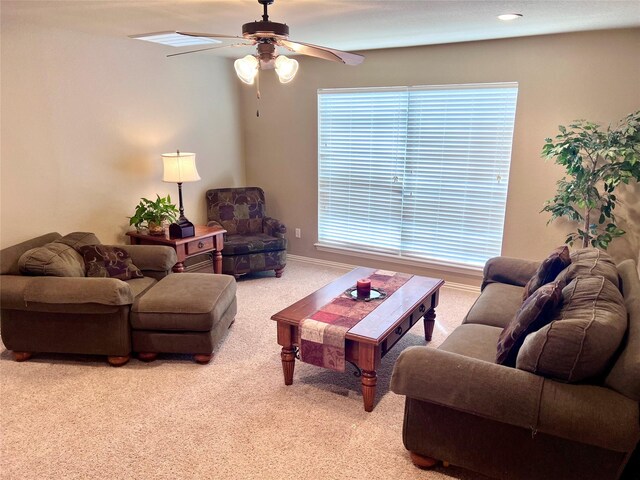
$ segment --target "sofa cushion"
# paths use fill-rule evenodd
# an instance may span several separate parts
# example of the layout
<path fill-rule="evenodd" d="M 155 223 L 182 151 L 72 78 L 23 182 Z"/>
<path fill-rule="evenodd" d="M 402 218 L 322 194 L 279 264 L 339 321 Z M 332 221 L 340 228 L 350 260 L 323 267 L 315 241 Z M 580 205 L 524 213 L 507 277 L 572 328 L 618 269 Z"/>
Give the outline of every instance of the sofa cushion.
<path fill-rule="evenodd" d="M 517 354 L 526 336 L 538 330 L 550 322 L 552 314 L 558 306 L 562 298 L 562 288 L 558 282 L 553 282 L 542 286 L 526 299 L 514 317 L 501 333 L 497 345 L 496 363 L 515 367 Z"/>
<path fill-rule="evenodd" d="M 456 328 L 444 341 L 438 348 L 438 349 L 493 363 L 495 362 L 495 346 L 502 330 L 501 328 L 484 325 L 474 324 L 464 324 Z"/>
<path fill-rule="evenodd" d="M 133 278 L 126 281 L 130 288 L 132 294 L 135 299 L 147 292 L 151 287 L 157 283 L 157 279 L 150 277 L 145 277 L 141 278 Z"/>
<path fill-rule="evenodd" d="M 77 251 L 79 251 L 80 247 L 87 245 L 93 245 L 101 243 L 99 239 L 93 233 L 87 232 L 73 232 L 56 240 L 56 242 L 65 244 L 73 248 Z"/>
<path fill-rule="evenodd" d="M 488 325 L 496 327 L 503 328 L 509 323 L 522 304 L 522 297 L 523 287 L 499 283 L 489 283 L 484 289 L 465 317 L 463 323 L 468 323 Z"/>
<path fill-rule="evenodd" d="M 103 278 L 68 277 L 64 278 L 56 277 L 37 277 L 31 279 L 24 291 L 24 304 L 29 308 L 33 308 L 35 304 L 64 304 L 63 308 L 58 310 L 62 312 L 72 311 L 74 306 L 81 304 L 96 304 L 112 306 L 132 305 L 134 299 L 131 288 L 127 283 L 117 279 Z"/>
<path fill-rule="evenodd" d="M 77 277 L 84 277 L 84 262 L 82 256 L 73 248 L 63 243 L 52 242 L 45 245 L 28 250 L 19 258 L 19 268 L 21 273 L 29 275 L 44 276 Z"/>
<path fill-rule="evenodd" d="M 172 274 L 162 279 L 143 295 L 137 299 L 132 308 L 131 321 L 132 327 L 137 330 L 195 331 L 210 331 L 222 318 L 224 314 L 236 298 L 236 283 L 234 277 L 227 275 L 214 275 L 201 273 L 190 273 L 188 274 Z"/>
<path fill-rule="evenodd" d="M 565 285 L 569 283 L 575 278 L 580 275 L 590 275 L 603 276 L 615 285 L 619 287 L 619 277 L 617 268 L 611 257 L 606 253 L 598 249 L 592 248 L 582 248 L 571 253 L 571 264 L 558 275 L 557 280 L 565 283 Z"/>
<path fill-rule="evenodd" d="M 113 246 L 107 246 L 97 244 L 81 246 L 79 250 L 84 259 L 86 274 L 87 277 L 103 277 L 114 278 L 122 280 L 128 280 L 134 278 L 141 278 L 144 276 L 140 270 L 133 263 L 128 253 L 123 249 Z"/>
<path fill-rule="evenodd" d="M 604 373 L 620 344 L 627 328 L 627 316 L 623 298 L 618 288 L 602 276 L 578 276 L 562 290 L 563 306 L 552 318 L 551 323 L 526 337 L 517 357 L 516 364 L 517 368 L 566 382 L 576 382 L 592 378 Z"/>
<path fill-rule="evenodd" d="M 0 250 L 0 275 L 20 275 L 19 259 L 26 251 L 53 242 L 62 236 L 55 231 Z"/>
<path fill-rule="evenodd" d="M 632 260 L 627 260 L 620 263 L 617 268 L 622 281 L 621 285 L 625 300 L 628 316 L 628 325 L 626 337 L 622 344 L 623 349 L 605 380 L 605 385 L 636 401 L 640 401 L 640 278 L 638 277 L 636 263 Z"/>
<path fill-rule="evenodd" d="M 222 252 L 223 255 L 237 255 L 251 253 L 258 253 L 268 251 L 276 251 L 286 249 L 286 238 L 273 237 L 262 233 L 247 235 L 227 235 Z"/>
<path fill-rule="evenodd" d="M 541 263 L 536 272 L 527 283 L 524 288 L 523 301 L 543 285 L 551 282 L 555 280 L 559 273 L 567 267 L 571 262 L 568 246 L 564 245 L 553 250 L 549 256 Z"/>

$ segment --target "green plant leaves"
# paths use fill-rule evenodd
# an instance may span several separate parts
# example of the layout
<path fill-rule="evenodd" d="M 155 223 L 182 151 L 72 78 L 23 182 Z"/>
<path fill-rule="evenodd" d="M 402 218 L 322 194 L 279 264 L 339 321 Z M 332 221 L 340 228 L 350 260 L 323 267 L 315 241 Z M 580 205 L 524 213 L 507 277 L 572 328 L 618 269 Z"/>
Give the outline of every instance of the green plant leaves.
<path fill-rule="evenodd" d="M 569 125 L 569 129 L 561 124 L 558 128 L 560 133 L 554 139 L 546 138 L 542 150 L 542 157 L 549 159 L 554 158 L 555 163 L 564 166 L 567 175 L 557 182 L 557 192 L 553 199 L 546 202 L 542 211 L 552 213 L 548 224 L 557 218 L 566 217 L 575 222 L 584 222 L 583 226 L 568 234 L 565 241 L 571 245 L 579 239 L 584 246 L 590 245 L 600 248 L 606 249 L 611 241 L 625 233 L 615 225 L 615 217 L 613 211 L 618 203 L 618 197 L 612 193 L 621 182 L 627 184 L 631 181 L 640 181 L 640 110 L 628 115 L 613 128 L 609 126 L 606 130 L 602 130 L 599 124 L 582 120 L 576 120 Z M 597 223 L 590 222 L 597 217 Z"/>
<path fill-rule="evenodd" d="M 178 210 L 175 205 L 171 203 L 170 194 L 165 198 L 156 194 L 157 200 L 153 201 L 143 197 L 135 209 L 134 215 L 130 219 L 130 225 L 134 225 L 137 229 L 145 223 L 153 222 L 160 225 L 164 220 L 174 222 L 177 218 L 178 214 Z"/>

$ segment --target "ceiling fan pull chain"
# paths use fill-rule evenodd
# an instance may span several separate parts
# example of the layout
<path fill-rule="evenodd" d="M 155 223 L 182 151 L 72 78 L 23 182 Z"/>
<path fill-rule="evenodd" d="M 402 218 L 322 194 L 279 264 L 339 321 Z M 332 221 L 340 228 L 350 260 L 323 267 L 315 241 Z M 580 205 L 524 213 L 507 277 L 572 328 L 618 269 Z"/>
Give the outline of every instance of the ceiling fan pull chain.
<path fill-rule="evenodd" d="M 259 102 L 261 97 L 259 83 L 259 77 L 260 79 L 259 71 L 258 74 L 256 76 L 256 91 L 257 103 L 257 107 L 256 116 L 259 117 L 260 117 L 259 106 Z"/>

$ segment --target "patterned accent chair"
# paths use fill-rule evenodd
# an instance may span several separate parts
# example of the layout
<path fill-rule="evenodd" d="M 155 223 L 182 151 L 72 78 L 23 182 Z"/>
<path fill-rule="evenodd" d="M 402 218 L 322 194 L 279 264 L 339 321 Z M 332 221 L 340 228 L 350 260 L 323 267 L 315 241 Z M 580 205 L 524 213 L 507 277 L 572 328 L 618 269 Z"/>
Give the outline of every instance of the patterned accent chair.
<path fill-rule="evenodd" d="M 222 253 L 222 273 L 234 275 L 237 279 L 240 275 L 251 272 L 274 270 L 276 277 L 281 277 L 286 264 L 286 253 L 287 241 L 285 237 L 286 227 L 277 220 L 266 216 L 265 209 L 265 198 L 263 190 L 257 187 L 247 187 L 243 188 L 233 188 L 211 189 L 206 192 L 208 226 L 220 225 L 227 230 Z"/>

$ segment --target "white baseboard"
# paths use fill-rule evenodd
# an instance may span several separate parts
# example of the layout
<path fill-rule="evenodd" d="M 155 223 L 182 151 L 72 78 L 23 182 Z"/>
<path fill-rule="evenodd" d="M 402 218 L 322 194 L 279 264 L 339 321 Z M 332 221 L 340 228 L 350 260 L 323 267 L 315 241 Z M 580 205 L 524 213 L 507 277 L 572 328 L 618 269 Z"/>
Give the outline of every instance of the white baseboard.
<path fill-rule="evenodd" d="M 476 294 L 480 294 L 480 287 L 476 286 L 453 282 L 447 281 L 443 288 L 449 288 L 453 290 L 468 292 Z"/>
<path fill-rule="evenodd" d="M 293 261 L 313 265 L 335 268 L 340 270 L 349 271 L 357 267 L 356 265 L 342 263 L 319 259 L 297 255 L 291 254 L 287 254 L 287 259 Z M 469 292 L 478 294 L 480 292 L 480 288 L 476 286 L 452 282 L 446 282 L 443 288 L 447 288 L 455 290 Z"/>
<path fill-rule="evenodd" d="M 302 263 L 335 268 L 343 270 L 348 271 L 352 270 L 358 266 L 342 263 L 319 259 L 297 255 L 287 253 L 287 259 L 296 261 Z"/>

